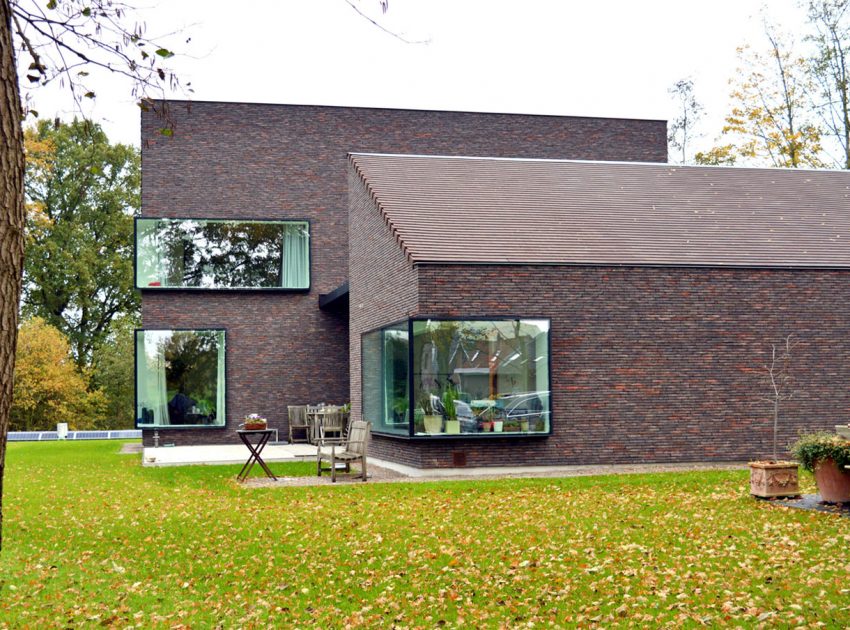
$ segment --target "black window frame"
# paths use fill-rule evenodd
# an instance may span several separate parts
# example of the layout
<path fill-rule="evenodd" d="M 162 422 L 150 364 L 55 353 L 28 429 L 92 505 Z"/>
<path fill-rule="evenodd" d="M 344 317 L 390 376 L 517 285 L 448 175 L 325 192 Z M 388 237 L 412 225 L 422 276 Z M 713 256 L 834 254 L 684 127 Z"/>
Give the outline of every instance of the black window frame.
<path fill-rule="evenodd" d="M 229 380 L 227 354 L 227 328 L 221 327 L 204 327 L 200 328 L 192 327 L 139 327 L 134 329 L 134 341 L 133 345 L 134 351 L 133 375 L 134 381 L 134 425 L 136 429 L 152 431 L 216 430 L 226 430 L 229 416 L 228 411 L 229 400 L 228 387 Z M 138 421 L 138 353 L 137 332 L 224 332 L 224 351 L 225 355 L 224 368 L 225 383 L 224 400 L 224 423 L 217 425 L 204 425 L 200 424 L 190 425 L 174 425 L 162 426 L 140 425 Z"/>
<path fill-rule="evenodd" d="M 410 410 L 407 435 L 376 430 L 373 426 L 372 434 L 383 437 L 402 440 L 429 442 L 467 440 L 522 440 L 547 438 L 552 436 L 555 418 L 555 395 L 552 385 L 552 343 L 553 329 L 551 317 L 530 315 L 514 316 L 501 315 L 497 316 L 477 315 L 459 317 L 429 316 L 417 315 L 381 325 L 362 332 L 360 336 L 360 358 L 361 376 L 360 380 L 361 416 L 363 411 L 363 402 L 364 398 L 362 373 L 364 364 L 363 348 L 363 337 L 368 334 L 378 332 L 384 329 L 398 326 L 406 321 L 409 342 L 408 355 L 408 409 Z M 549 384 L 549 419 L 546 431 L 536 432 L 493 432 L 427 435 L 415 435 L 413 411 L 414 407 L 414 386 L 413 355 L 414 351 L 413 334 L 413 322 L 430 321 L 514 321 L 519 320 L 535 320 L 546 321 L 550 324 L 547 339 L 547 369 Z M 381 365 L 384 365 L 384 344 L 381 342 Z M 381 378 L 381 393 L 384 397 L 385 378 Z"/>
<path fill-rule="evenodd" d="M 134 216 L 133 247 L 133 283 L 135 289 L 144 292 L 243 292 L 254 293 L 258 292 L 273 293 L 308 293 L 312 290 L 313 268 L 313 229 L 312 220 L 305 218 L 260 218 L 242 217 L 224 218 L 220 217 L 150 216 Z M 308 235 L 308 287 L 289 288 L 283 287 L 178 287 L 139 286 L 138 273 L 138 223 L 143 220 L 194 221 L 209 221 L 227 223 L 256 222 L 281 223 L 307 223 Z"/>

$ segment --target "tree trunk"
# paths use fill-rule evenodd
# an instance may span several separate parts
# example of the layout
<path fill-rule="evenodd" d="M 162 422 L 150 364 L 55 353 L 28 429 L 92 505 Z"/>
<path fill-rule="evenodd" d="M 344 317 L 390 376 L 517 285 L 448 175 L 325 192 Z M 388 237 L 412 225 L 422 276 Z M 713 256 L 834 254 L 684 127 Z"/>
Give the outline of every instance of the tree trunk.
<path fill-rule="evenodd" d="M 0 549 L 2 549 L 2 497 L 7 435 L 9 425 L 13 386 L 13 377 L 24 254 L 24 157 L 21 121 L 22 113 L 11 31 L 11 12 L 9 0 L 0 0 Z"/>

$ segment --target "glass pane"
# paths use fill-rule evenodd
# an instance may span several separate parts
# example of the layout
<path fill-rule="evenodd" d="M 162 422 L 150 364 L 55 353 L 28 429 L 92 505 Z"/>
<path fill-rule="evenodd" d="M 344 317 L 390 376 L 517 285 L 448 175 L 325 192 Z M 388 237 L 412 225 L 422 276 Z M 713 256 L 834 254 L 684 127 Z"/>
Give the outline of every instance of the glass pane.
<path fill-rule="evenodd" d="M 144 428 L 187 426 L 225 426 L 225 332 L 221 330 L 170 331 L 165 330 L 136 330 L 136 373 L 137 427 Z"/>
<path fill-rule="evenodd" d="M 211 289 L 244 288 L 309 288 L 309 225 L 305 222 L 156 219 L 138 219 L 136 232 L 137 284 L 138 288 L 196 288 Z"/>
<path fill-rule="evenodd" d="M 362 391 L 363 417 L 373 423 L 373 430 L 381 432 L 407 435 L 409 431 L 408 351 L 408 339 L 407 322 L 398 325 L 364 334 L 362 338 Z"/>
<path fill-rule="evenodd" d="M 549 322 L 545 320 L 437 321 L 413 321 L 414 435 L 431 435 L 495 433 L 544 433 L 549 431 L 550 406 L 548 362 Z"/>

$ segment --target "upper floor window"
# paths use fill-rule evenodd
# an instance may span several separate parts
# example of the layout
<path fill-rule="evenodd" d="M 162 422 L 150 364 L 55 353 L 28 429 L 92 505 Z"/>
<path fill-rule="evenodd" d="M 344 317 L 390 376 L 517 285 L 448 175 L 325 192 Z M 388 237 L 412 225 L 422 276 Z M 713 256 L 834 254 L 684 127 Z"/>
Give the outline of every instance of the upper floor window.
<path fill-rule="evenodd" d="M 194 219 L 138 218 L 136 222 L 136 286 L 141 289 L 175 288 L 182 289 L 310 289 L 310 239 L 309 224 L 304 221 Z"/>

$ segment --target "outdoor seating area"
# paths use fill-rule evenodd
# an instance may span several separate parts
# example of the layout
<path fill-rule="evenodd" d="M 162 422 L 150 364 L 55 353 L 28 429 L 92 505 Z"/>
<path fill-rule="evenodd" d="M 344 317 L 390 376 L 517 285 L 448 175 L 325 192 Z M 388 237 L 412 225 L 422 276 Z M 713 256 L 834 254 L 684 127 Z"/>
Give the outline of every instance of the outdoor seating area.
<path fill-rule="evenodd" d="M 346 432 L 350 416 L 350 409 L 348 405 L 330 405 L 322 403 L 315 405 L 288 406 L 289 432 L 289 443 L 307 443 L 315 445 L 327 443 L 331 440 L 341 441 Z"/>

